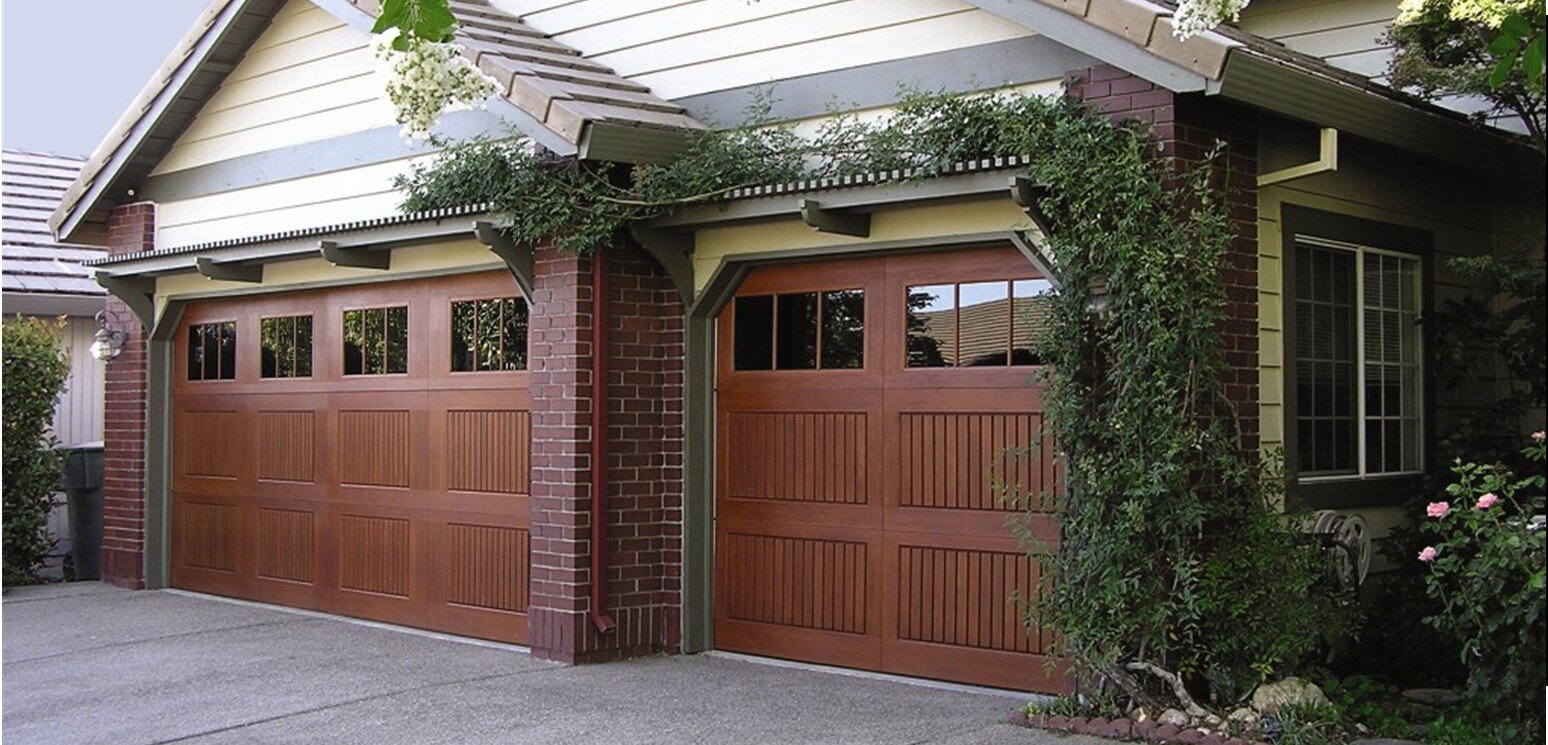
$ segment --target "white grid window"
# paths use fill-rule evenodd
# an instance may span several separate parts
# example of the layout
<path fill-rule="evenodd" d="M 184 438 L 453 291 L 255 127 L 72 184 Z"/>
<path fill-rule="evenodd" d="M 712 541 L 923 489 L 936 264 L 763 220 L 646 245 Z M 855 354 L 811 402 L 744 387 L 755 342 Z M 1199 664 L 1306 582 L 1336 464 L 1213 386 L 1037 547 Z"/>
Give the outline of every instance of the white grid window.
<path fill-rule="evenodd" d="M 1313 478 L 1375 476 L 1416 473 L 1422 469 L 1423 447 L 1421 341 L 1420 329 L 1421 275 L 1419 259 L 1409 255 L 1300 236 L 1296 246 L 1294 311 L 1295 315 L 1296 465 L 1299 476 Z"/>

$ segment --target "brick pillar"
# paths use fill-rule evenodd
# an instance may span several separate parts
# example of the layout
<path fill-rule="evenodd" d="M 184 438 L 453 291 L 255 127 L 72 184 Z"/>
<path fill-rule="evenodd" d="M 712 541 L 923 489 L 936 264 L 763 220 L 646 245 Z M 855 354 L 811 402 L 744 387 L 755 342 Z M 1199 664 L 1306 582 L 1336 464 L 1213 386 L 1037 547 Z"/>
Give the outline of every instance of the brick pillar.
<path fill-rule="evenodd" d="M 536 250 L 530 345 L 532 404 L 532 432 L 530 646 L 537 657 L 567 662 L 591 662 L 679 649 L 681 608 L 683 307 L 664 270 L 635 248 L 612 248 L 608 254 L 610 291 L 607 532 L 607 611 L 618 625 L 612 634 L 598 635 L 590 621 L 590 557 L 591 261 L 547 246 Z"/>
<path fill-rule="evenodd" d="M 122 301 L 110 296 L 106 304 L 112 324 L 126 335 L 119 356 L 108 362 L 105 373 L 102 579 L 110 584 L 138 589 L 144 587 L 146 398 L 147 392 L 147 334 L 137 318 Z M 108 216 L 109 254 L 116 255 L 153 249 L 155 241 L 155 204 L 144 202 L 112 207 Z"/>
<path fill-rule="evenodd" d="M 1259 341 L 1257 215 L 1257 117 L 1254 111 L 1202 94 L 1176 94 L 1111 65 L 1069 71 L 1065 76 L 1066 94 L 1084 101 L 1116 120 L 1135 120 L 1149 125 L 1163 156 L 1176 158 L 1180 166 L 1198 163 L 1217 141 L 1226 142 L 1226 150 L 1216 177 L 1228 188 L 1232 202 L 1231 213 L 1235 237 L 1223 270 L 1228 314 L 1222 330 L 1227 368 L 1224 378 L 1227 396 L 1236 404 L 1246 448 L 1257 450 L 1260 432 L 1259 391 Z"/>

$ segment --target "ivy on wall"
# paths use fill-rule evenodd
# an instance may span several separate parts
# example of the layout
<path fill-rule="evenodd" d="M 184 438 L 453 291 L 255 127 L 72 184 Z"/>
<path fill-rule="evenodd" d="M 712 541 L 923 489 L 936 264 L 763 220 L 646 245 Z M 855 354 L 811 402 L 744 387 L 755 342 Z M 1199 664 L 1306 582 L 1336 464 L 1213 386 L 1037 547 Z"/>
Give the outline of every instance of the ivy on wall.
<path fill-rule="evenodd" d="M 965 160 L 1029 154 L 1026 176 L 1047 189 L 1040 206 L 1054 230 L 1044 241 L 1061 285 L 1053 295 L 1051 332 L 1043 343 L 1043 404 L 1067 474 L 1063 491 L 1042 496 L 1056 503 L 1061 535 L 1057 549 L 1026 541 L 1035 555 L 1052 551 L 1039 606 L 1028 617 L 1058 630 L 1064 653 L 1082 677 L 1145 705 L 1199 695 L 1229 701 L 1269 674 L 1300 664 L 1338 620 L 1336 602 L 1317 600 L 1323 555 L 1283 521 L 1275 505 L 1277 479 L 1243 443 L 1222 382 L 1225 297 L 1221 271 L 1233 234 L 1226 197 L 1214 181 L 1215 155 L 1191 167 L 1157 157 L 1157 145 L 1139 128 L 1114 123 L 1068 98 L 1005 94 L 967 97 L 904 91 L 892 116 L 876 121 L 838 113 L 808 137 L 766 122 L 770 101 L 758 101 L 744 126 L 698 136 L 678 161 L 630 167 L 555 159 L 517 140 L 457 144 L 398 180 L 408 211 L 485 203 L 510 216 L 513 240 L 585 253 L 612 246 L 630 222 L 654 218 L 686 205 L 712 202 L 737 187 L 909 168 L 924 179 Z M 1105 313 L 1091 312 L 1104 286 Z"/>

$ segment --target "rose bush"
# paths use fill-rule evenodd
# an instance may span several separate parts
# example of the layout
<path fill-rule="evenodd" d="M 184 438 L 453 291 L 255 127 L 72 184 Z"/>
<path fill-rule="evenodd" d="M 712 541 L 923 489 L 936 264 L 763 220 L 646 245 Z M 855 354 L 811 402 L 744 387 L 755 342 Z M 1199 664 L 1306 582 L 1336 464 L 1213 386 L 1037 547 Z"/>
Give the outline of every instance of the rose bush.
<path fill-rule="evenodd" d="M 1469 671 L 1468 690 L 1509 708 L 1542 711 L 1535 697 L 1545 684 L 1545 582 L 1544 479 L 1545 443 L 1540 431 L 1522 451 L 1536 472 L 1522 477 L 1499 465 L 1456 462 L 1452 470 L 1456 478 L 1446 489 L 1449 500 L 1429 503 L 1423 533 L 1433 541 L 1420 552 L 1417 559 L 1431 566 L 1425 578 L 1427 592 L 1440 603 L 1440 612 L 1425 619 L 1432 627 L 1456 637 L 1462 644 L 1462 663 Z"/>

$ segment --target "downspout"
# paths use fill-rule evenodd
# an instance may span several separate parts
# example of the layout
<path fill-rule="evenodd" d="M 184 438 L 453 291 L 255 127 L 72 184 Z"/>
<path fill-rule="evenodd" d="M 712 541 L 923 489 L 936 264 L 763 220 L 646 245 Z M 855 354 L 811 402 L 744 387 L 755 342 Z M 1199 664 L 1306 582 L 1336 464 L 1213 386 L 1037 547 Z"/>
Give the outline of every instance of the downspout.
<path fill-rule="evenodd" d="M 616 630 L 616 623 L 606 612 L 606 498 L 608 486 L 607 475 L 607 415 L 608 409 L 607 380 L 608 376 L 607 361 L 609 311 L 604 252 L 598 248 L 592 255 L 592 301 L 591 305 L 592 343 L 591 376 L 592 380 L 591 457 L 590 495 L 591 499 L 591 527 L 590 614 L 592 622 L 599 633 L 607 634 Z"/>

